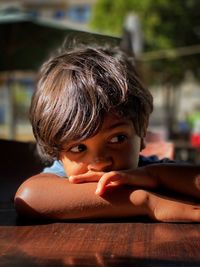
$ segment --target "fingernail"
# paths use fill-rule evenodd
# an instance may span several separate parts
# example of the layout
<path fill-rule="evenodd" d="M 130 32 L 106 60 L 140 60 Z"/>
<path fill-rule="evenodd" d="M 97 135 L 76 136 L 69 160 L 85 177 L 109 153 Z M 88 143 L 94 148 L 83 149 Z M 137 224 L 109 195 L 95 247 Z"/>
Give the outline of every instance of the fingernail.
<path fill-rule="evenodd" d="M 75 176 L 70 176 L 69 179 L 69 181 L 73 181 L 74 177 Z"/>
<path fill-rule="evenodd" d="M 100 192 L 101 191 L 97 188 L 95 192 L 95 194 L 99 194 Z"/>

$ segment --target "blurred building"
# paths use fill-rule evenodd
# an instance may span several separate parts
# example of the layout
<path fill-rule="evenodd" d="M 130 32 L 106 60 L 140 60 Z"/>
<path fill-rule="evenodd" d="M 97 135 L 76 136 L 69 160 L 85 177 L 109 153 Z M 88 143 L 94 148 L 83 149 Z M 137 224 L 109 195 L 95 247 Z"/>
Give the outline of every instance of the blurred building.
<path fill-rule="evenodd" d="M 89 22 L 92 10 L 92 6 L 95 4 L 96 0 L 22 0 L 18 1 L 14 0 L 6 1 L 8 0 L 1 0 L 0 4 L 0 8 L 7 9 L 18 9 L 23 10 L 29 13 L 33 16 L 38 16 L 58 20 L 63 23 L 68 22 L 72 23 L 72 26 L 77 26 L 88 28 L 88 22 Z"/>
<path fill-rule="evenodd" d="M 31 96 L 34 89 L 34 73 L 29 74 L 25 71 L 11 73 L 13 75 L 6 75 L 9 73 L 0 73 L 0 138 L 4 138 L 24 140 L 28 140 L 33 138 L 27 114 Z M 0 13 L 9 13 L 13 14 L 19 11 L 25 12 L 36 18 L 38 17 L 52 20 L 55 20 L 61 24 L 74 28 L 87 31 L 89 27 L 89 21 L 91 16 L 92 8 L 96 1 L 97 0 L 17 0 L 0 0 Z"/>

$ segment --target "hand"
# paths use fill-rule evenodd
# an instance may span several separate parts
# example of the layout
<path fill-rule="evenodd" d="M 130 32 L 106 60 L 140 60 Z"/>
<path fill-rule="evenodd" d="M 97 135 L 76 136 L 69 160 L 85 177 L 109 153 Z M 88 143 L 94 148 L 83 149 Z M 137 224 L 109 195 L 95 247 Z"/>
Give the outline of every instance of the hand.
<path fill-rule="evenodd" d="M 98 182 L 100 179 L 105 173 L 106 172 L 87 171 L 89 172 L 77 175 L 74 175 L 69 177 L 69 182 L 74 183 L 83 183 L 94 182 Z"/>
<path fill-rule="evenodd" d="M 109 172 L 100 172 L 88 171 L 87 173 L 75 176 L 73 176 L 69 177 L 69 181 L 72 183 L 77 183 L 94 182 L 98 182 L 96 191 L 95 193 L 99 195 L 102 195 L 105 191 L 107 186 L 116 186 L 124 184 L 128 185 L 144 187 L 145 188 L 151 189 L 156 187 L 157 185 L 157 181 L 155 177 L 151 177 L 147 171 L 145 167 L 143 168 L 138 168 L 134 170 L 113 171 Z"/>

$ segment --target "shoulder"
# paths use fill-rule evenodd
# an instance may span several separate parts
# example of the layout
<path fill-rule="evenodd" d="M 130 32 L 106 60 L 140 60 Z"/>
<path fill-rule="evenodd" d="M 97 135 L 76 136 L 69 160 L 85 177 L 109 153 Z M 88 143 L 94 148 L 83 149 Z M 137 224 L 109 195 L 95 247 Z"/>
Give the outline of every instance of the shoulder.
<path fill-rule="evenodd" d="M 57 175 L 61 177 L 67 177 L 66 173 L 65 173 L 63 165 L 61 161 L 55 160 L 57 161 L 54 161 L 52 165 L 48 167 L 46 167 L 43 169 L 43 173 L 51 173 Z"/>
<path fill-rule="evenodd" d="M 149 156 L 147 157 L 140 155 L 138 165 L 139 167 L 143 167 L 151 164 L 164 163 L 174 163 L 176 162 L 167 158 L 160 159 L 155 155 Z"/>

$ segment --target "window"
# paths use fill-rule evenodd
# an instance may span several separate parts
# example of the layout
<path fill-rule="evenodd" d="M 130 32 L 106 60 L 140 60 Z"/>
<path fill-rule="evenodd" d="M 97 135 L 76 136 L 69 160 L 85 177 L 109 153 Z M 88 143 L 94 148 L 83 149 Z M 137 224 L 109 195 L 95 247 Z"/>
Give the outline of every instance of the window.
<path fill-rule="evenodd" d="M 80 6 L 74 6 L 70 7 L 68 11 L 67 10 L 67 15 L 68 19 L 74 22 L 87 23 L 90 17 L 91 11 L 91 7 L 88 5 L 82 5 Z"/>

